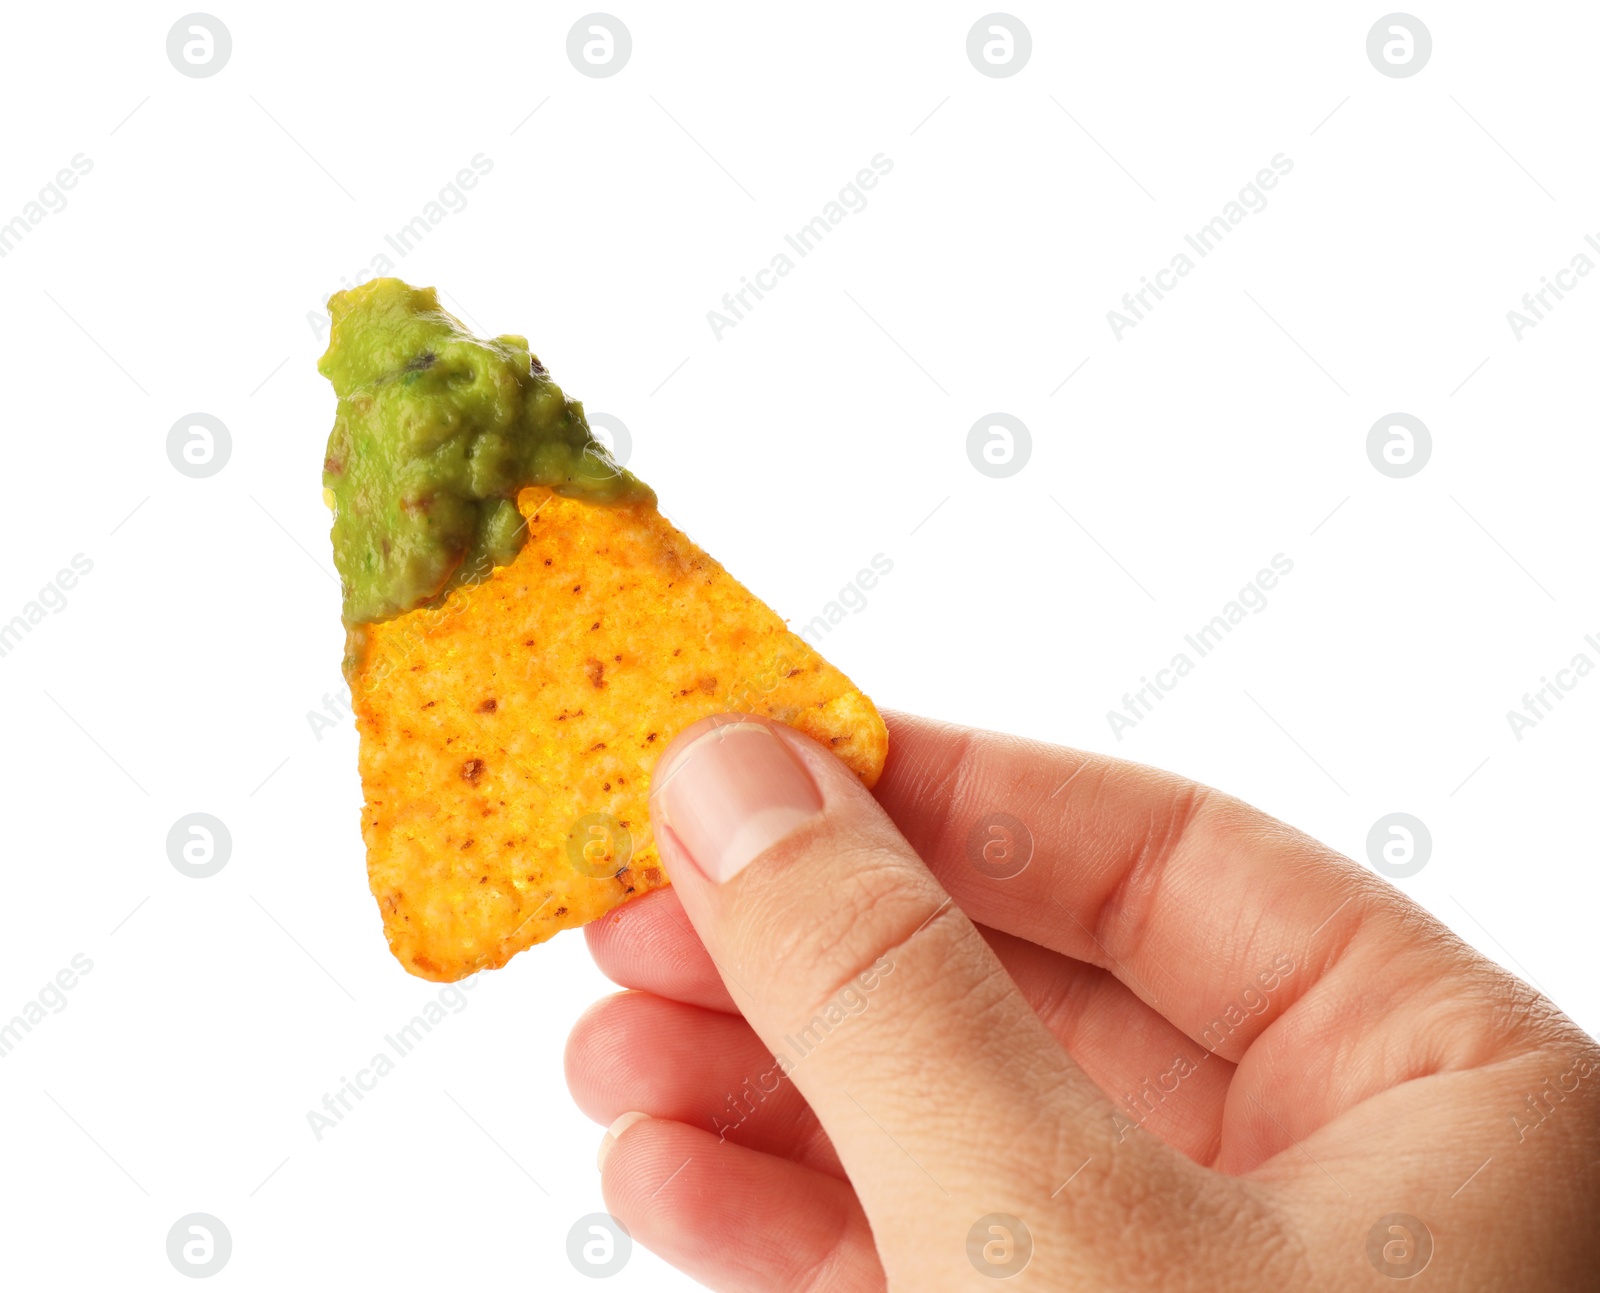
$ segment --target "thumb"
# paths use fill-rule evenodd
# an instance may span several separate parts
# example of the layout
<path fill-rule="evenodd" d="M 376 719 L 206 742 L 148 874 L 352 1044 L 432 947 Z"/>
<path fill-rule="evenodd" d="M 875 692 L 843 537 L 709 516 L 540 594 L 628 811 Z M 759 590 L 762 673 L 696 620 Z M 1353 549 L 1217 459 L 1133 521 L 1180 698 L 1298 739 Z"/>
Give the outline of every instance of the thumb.
<path fill-rule="evenodd" d="M 786 727 L 743 715 L 722 715 L 689 727 L 664 754 L 653 781 L 650 816 L 679 899 L 746 1018 L 817 1113 L 864 1205 L 884 1253 L 892 1252 L 894 1224 L 947 1213 L 960 1243 L 973 1216 L 1047 1206 L 1057 1220 L 1074 1205 L 1050 1200 L 1054 1190 L 1093 1159 L 1085 1177 L 1106 1187 L 1074 1194 L 1094 1199 L 1075 1231 L 1115 1235 L 1104 1208 L 1148 1203 L 1152 1185 L 1191 1166 L 1148 1136 L 1115 1143 L 1113 1107 L 1049 1034 L 971 921 L 953 902 L 854 774 L 814 741 Z"/>

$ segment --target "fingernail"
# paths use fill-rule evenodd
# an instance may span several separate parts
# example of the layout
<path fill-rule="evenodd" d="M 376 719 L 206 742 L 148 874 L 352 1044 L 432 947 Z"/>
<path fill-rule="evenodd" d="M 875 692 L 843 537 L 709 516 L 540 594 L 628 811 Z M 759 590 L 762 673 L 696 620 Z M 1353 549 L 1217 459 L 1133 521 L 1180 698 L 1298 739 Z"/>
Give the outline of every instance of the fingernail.
<path fill-rule="evenodd" d="M 805 767 L 782 739 L 763 724 L 736 720 L 710 728 L 673 756 L 667 767 L 659 773 L 653 800 L 664 822 L 682 844 L 699 870 L 714 883 L 725 883 L 745 868 L 754 858 L 821 814 L 822 798 Z"/>
<path fill-rule="evenodd" d="M 623 1114 L 612 1123 L 605 1133 L 599 1146 L 597 1154 L 597 1168 L 603 1171 L 604 1164 L 612 1148 L 625 1130 L 649 1116 L 643 1112 L 631 1111 Z"/>

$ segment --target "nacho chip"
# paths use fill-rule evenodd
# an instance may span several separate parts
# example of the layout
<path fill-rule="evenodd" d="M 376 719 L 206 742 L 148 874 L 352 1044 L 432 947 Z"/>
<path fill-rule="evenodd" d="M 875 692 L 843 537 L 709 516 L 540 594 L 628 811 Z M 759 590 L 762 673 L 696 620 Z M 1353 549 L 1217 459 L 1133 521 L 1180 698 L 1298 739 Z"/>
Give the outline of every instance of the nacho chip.
<path fill-rule="evenodd" d="M 701 717 L 730 710 L 764 715 L 793 726 L 830 748 L 871 787 L 888 750 L 886 728 L 871 702 L 710 557 L 661 516 L 652 499 L 597 504 L 537 486 L 521 490 L 516 504 L 527 521 L 526 545 L 485 580 L 456 587 L 444 600 L 362 628 L 350 672 L 366 804 L 362 820 L 370 877 L 391 949 L 408 971 L 432 980 L 451 980 L 503 964 L 517 952 L 667 883 L 648 820 L 647 801 L 653 763 L 676 734 Z"/>

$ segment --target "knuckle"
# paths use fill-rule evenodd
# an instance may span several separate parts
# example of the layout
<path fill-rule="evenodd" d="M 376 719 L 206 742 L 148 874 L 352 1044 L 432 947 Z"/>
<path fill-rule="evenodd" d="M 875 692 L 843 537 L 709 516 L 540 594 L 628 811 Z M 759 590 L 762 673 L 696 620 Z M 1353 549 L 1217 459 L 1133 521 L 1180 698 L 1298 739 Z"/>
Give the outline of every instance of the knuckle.
<path fill-rule="evenodd" d="M 1206 787 L 1173 777 L 1165 795 L 1155 798 L 1143 828 L 1116 881 L 1095 912 L 1089 926 L 1097 943 L 1122 949 L 1122 958 L 1128 961 L 1138 956 L 1161 907 L 1160 897 L 1173 860 L 1200 822 L 1228 811 L 1217 805 L 1218 795 Z"/>
<path fill-rule="evenodd" d="M 813 899 L 808 910 L 797 912 L 794 905 L 783 901 L 766 905 L 760 919 L 748 926 L 745 962 L 756 965 L 802 1011 L 814 1012 L 826 1006 L 887 958 L 893 958 L 909 941 L 925 934 L 955 908 L 930 877 L 920 876 L 900 858 L 867 844 L 830 849 L 838 878 L 822 903 Z"/>

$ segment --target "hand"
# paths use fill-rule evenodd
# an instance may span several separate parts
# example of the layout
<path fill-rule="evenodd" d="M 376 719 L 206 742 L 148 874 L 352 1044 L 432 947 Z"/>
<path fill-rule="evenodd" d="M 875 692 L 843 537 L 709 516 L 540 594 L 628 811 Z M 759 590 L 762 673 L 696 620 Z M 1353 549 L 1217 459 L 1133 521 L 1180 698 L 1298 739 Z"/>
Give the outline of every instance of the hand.
<path fill-rule="evenodd" d="M 664 753 L 653 786 L 652 819 L 674 887 L 629 904 L 587 931 L 598 965 L 628 991 L 596 1004 L 572 1031 L 568 1079 L 579 1106 L 610 1128 L 600 1148 L 606 1204 L 638 1240 L 715 1290 L 805 1291 L 1386 1289 L 1427 1260 L 1419 1286 L 1453 1291 L 1600 1288 L 1600 1048 L 1541 995 L 1481 956 L 1381 879 L 1241 802 L 1159 771 L 1016 739 L 892 715 L 889 761 L 874 796 L 821 747 L 790 729 L 731 714 L 694 725 Z"/>

